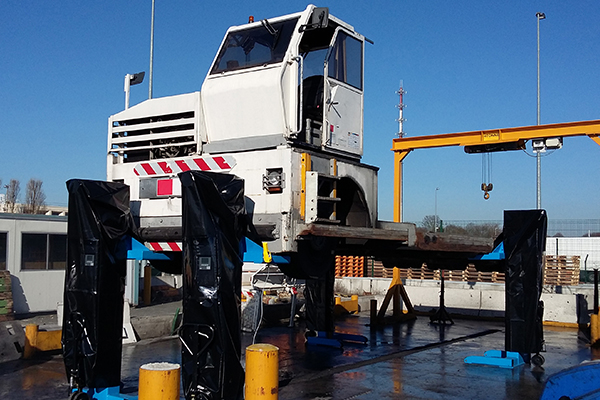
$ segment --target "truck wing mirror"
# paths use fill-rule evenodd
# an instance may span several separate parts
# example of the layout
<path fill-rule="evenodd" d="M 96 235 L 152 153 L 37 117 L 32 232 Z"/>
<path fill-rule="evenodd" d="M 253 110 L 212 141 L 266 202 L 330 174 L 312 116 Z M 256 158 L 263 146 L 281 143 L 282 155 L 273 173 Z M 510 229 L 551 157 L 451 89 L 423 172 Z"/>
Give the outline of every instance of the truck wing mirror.
<path fill-rule="evenodd" d="M 302 25 L 299 30 L 301 32 L 308 30 L 318 29 L 322 28 L 326 28 L 328 25 L 329 10 L 328 7 L 318 7 L 314 9 L 309 22 L 307 25 Z"/>

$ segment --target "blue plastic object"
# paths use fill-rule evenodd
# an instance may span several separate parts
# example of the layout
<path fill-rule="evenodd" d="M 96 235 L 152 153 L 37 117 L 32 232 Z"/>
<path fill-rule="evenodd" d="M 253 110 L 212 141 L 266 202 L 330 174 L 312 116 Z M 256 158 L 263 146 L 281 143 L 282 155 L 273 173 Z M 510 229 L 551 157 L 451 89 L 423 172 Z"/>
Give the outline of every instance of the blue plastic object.
<path fill-rule="evenodd" d="M 264 263 L 263 254 L 263 248 L 259 245 L 251 240 L 247 238 L 245 238 L 244 244 L 243 261 L 251 263 Z M 272 255 L 272 262 L 275 264 L 286 264 L 290 263 L 290 258 L 286 256 Z"/>
<path fill-rule="evenodd" d="M 133 238 L 129 238 L 131 243 L 127 243 L 127 259 L 144 260 L 169 260 L 168 252 L 162 253 L 153 251 L 149 249 L 143 244 Z M 245 238 L 242 244 L 243 248 L 243 262 L 260 263 L 264 263 L 263 254 L 263 248 L 248 238 Z M 290 263 L 290 257 L 285 256 L 273 255 L 273 259 L 272 262 L 276 264 L 286 264 Z"/>
<path fill-rule="evenodd" d="M 489 350 L 484 353 L 484 356 L 470 356 L 465 358 L 464 361 L 467 364 L 474 364 L 494 366 L 498 367 L 511 369 L 524 364 L 524 361 L 520 354 L 516 352 L 511 352 L 496 350 Z"/>
<path fill-rule="evenodd" d="M 336 339 L 316 336 L 311 336 L 307 337 L 307 345 L 316 345 L 342 349 L 343 345 L 341 341 Z"/>
<path fill-rule="evenodd" d="M 470 259 L 473 260 L 488 260 L 492 261 L 497 260 L 504 260 L 505 258 L 504 247 L 504 242 L 501 242 L 492 252 L 485 254 L 476 256 Z"/>
<path fill-rule="evenodd" d="M 557 399 L 565 397 L 572 399 L 600 399 L 600 360 L 586 362 L 581 364 L 564 370 L 550 376 L 545 385 L 544 390 L 540 399 L 542 400 Z"/>
<path fill-rule="evenodd" d="M 127 259 L 144 260 L 170 260 L 170 258 L 164 253 L 155 252 L 149 249 L 144 245 L 138 241 L 133 238 L 130 238 L 129 249 L 127 252 Z"/>
<path fill-rule="evenodd" d="M 120 389 L 119 385 L 114 387 L 100 388 L 84 388 L 80 391 L 87 394 L 90 399 L 97 400 L 137 400 L 139 396 L 133 396 L 122 394 L 120 393 Z M 77 392 L 74 389 L 73 392 Z"/>

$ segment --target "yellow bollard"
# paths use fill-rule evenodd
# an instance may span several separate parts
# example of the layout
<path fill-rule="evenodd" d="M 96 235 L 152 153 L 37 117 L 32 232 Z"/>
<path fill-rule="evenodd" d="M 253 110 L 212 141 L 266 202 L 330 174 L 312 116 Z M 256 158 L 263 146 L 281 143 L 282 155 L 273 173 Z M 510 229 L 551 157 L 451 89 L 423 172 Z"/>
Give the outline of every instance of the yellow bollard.
<path fill-rule="evenodd" d="M 39 326 L 35 324 L 27 324 L 25 330 L 25 342 L 23 354 L 23 359 L 31 359 L 36 352 L 37 348 L 37 338 L 38 334 Z"/>
<path fill-rule="evenodd" d="M 592 346 L 597 345 L 597 343 L 600 338 L 600 326 L 599 322 L 598 314 L 591 314 L 590 326 L 591 330 L 591 344 Z"/>
<path fill-rule="evenodd" d="M 142 365 L 139 370 L 139 387 L 138 400 L 180 400 L 180 365 L 166 362 L 156 362 Z"/>
<path fill-rule="evenodd" d="M 246 363 L 245 386 L 245 400 L 265 399 L 274 400 L 278 399 L 279 364 L 278 355 L 278 347 L 268 344 L 254 344 L 246 348 Z"/>

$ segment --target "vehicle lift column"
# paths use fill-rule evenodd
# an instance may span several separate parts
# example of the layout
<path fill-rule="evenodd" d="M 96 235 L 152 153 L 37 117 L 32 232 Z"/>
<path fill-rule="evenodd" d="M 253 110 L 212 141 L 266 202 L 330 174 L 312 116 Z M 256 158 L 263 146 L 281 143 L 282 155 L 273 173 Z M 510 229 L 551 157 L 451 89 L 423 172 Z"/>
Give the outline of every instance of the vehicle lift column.
<path fill-rule="evenodd" d="M 369 340 L 365 336 L 339 333 L 335 333 L 334 318 L 335 252 L 334 251 L 339 239 L 335 238 L 315 237 L 310 237 L 298 242 L 298 253 L 295 259 L 296 266 L 291 270 L 287 270 L 293 274 L 298 274 L 297 278 L 305 279 L 305 299 L 307 330 L 306 335 L 307 345 L 319 345 L 338 348 L 342 347 L 344 342 L 365 343 Z M 279 266 L 285 268 L 284 264 Z"/>
<path fill-rule="evenodd" d="M 193 171 L 178 174 L 182 185 L 183 250 L 184 254 L 183 279 L 183 320 L 180 335 L 182 346 L 182 376 L 185 398 L 203 400 L 222 399 L 241 400 L 243 395 L 244 371 L 240 362 L 241 354 L 241 325 L 240 321 L 242 258 L 242 248 L 247 227 L 247 217 L 245 212 L 244 181 L 235 175 Z"/>
<path fill-rule="evenodd" d="M 123 301 L 126 261 L 129 239 L 133 234 L 133 222 L 129 209 L 129 186 L 119 183 L 73 179 L 67 182 L 69 196 L 68 241 L 68 261 L 65 279 L 62 343 L 64 361 L 71 391 L 70 400 L 125 398 L 119 394 L 120 382 L 123 324 Z"/>
<path fill-rule="evenodd" d="M 491 365 L 507 368 L 513 368 L 525 362 L 540 366 L 545 362 L 544 357 L 539 353 L 544 349 L 543 328 L 543 303 L 541 297 L 543 282 L 544 254 L 547 229 L 547 215 L 545 210 L 506 210 L 504 214 L 503 240 L 492 253 L 478 257 L 477 260 L 504 261 L 505 271 L 505 351 L 489 350 L 482 356 L 470 356 L 465 358 L 465 363 Z"/>

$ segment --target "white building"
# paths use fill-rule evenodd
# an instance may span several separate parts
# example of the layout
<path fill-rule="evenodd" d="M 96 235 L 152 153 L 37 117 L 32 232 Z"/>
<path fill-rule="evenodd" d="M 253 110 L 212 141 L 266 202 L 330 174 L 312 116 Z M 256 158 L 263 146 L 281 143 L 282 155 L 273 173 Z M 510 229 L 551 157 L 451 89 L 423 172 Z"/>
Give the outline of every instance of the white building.
<path fill-rule="evenodd" d="M 0 213 L 0 270 L 10 270 L 13 301 L 13 310 L 16 314 L 56 310 L 57 302 L 62 302 L 67 254 L 67 216 L 58 216 L 11 214 Z"/>

